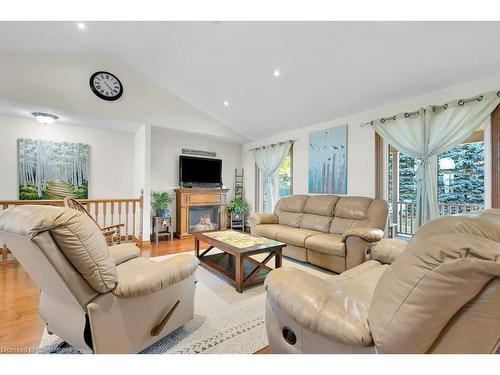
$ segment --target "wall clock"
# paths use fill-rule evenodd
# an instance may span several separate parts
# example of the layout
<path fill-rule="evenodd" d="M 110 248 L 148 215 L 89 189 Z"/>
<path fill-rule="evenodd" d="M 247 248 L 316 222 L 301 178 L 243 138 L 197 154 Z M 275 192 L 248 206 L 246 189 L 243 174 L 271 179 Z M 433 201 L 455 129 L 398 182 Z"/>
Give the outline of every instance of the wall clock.
<path fill-rule="evenodd" d="M 123 92 L 123 87 L 119 79 L 114 75 L 108 72 L 100 71 L 93 74 L 90 78 L 89 84 L 91 88 L 95 95 L 104 100 L 111 101 L 117 100 L 122 96 Z"/>

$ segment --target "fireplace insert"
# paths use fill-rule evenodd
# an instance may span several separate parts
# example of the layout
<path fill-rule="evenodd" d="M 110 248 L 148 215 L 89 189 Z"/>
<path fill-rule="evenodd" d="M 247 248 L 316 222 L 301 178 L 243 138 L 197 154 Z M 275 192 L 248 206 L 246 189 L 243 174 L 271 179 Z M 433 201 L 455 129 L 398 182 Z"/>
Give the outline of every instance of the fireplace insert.
<path fill-rule="evenodd" d="M 189 229 L 189 233 L 200 232 L 220 229 L 220 220 L 221 206 L 190 206 L 189 209 L 189 218 L 188 223 Z"/>

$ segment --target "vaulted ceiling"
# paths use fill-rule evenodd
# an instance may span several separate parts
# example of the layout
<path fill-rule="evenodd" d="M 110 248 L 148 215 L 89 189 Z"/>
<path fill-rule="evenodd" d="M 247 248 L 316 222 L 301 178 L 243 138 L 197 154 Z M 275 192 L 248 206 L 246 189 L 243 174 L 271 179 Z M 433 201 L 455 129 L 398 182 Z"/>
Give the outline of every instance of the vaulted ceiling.
<path fill-rule="evenodd" d="M 18 51 L 38 52 L 46 56 L 72 56 L 67 63 L 72 64 L 80 58 L 94 61 L 96 67 L 108 57 L 131 68 L 122 74 L 136 72 L 145 85 L 152 83 L 202 112 L 213 122 L 242 134 L 249 139 L 256 139 L 364 110 L 500 72 L 500 49 L 496 48 L 500 27 L 499 22 L 85 22 L 85 30 L 78 29 L 75 22 L 1 22 L 0 27 L 0 55 Z M 125 95 L 140 86 L 125 86 Z M 29 85 L 20 75 L 19 85 Z M 161 121 L 161 117 L 143 121 Z M 274 75 L 275 69 L 280 71 L 279 78 Z M 1 71 L 0 75 L 17 73 Z"/>

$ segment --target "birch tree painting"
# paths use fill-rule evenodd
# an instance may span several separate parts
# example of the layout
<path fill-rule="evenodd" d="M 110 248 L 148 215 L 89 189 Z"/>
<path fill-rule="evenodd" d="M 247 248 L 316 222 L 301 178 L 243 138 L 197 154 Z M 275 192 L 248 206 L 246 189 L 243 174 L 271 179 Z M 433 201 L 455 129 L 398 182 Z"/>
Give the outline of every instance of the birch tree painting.
<path fill-rule="evenodd" d="M 309 133 L 309 168 L 308 185 L 310 193 L 325 193 L 329 194 L 333 193 L 342 194 L 347 194 L 347 125 L 344 125 Z"/>
<path fill-rule="evenodd" d="M 18 139 L 19 181 L 19 199 L 23 200 L 44 199 L 61 199 L 67 196 L 83 199 L 88 198 L 89 145 L 77 143 L 58 142 L 30 139 Z"/>

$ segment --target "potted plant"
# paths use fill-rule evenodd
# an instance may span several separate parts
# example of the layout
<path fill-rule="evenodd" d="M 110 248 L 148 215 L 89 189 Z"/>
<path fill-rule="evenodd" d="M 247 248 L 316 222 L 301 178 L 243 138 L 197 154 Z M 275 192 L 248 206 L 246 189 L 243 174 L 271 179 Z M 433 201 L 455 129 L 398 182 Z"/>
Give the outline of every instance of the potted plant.
<path fill-rule="evenodd" d="M 229 203 L 228 207 L 228 211 L 232 213 L 246 213 L 246 212 L 248 208 L 248 203 L 242 198 L 235 198 Z"/>
<path fill-rule="evenodd" d="M 172 201 L 172 198 L 168 192 L 152 192 L 152 206 L 156 212 L 156 216 L 163 217 L 169 216 L 169 206 Z"/>

